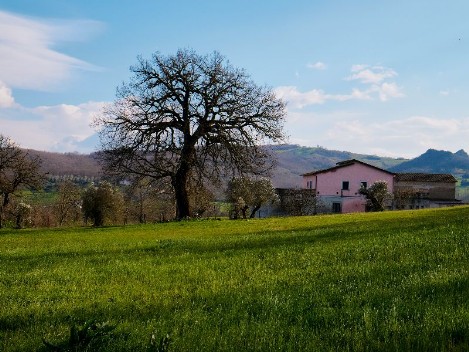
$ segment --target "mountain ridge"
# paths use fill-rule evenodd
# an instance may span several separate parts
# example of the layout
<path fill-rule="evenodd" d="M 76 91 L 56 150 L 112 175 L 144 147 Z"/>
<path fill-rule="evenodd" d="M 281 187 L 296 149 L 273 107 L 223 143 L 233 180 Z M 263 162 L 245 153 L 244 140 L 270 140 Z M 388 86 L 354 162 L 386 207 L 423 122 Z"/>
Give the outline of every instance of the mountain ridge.
<path fill-rule="evenodd" d="M 428 149 L 426 152 L 417 157 L 399 164 L 390 168 L 389 171 L 396 172 L 412 172 L 435 173 L 450 173 L 454 175 L 461 175 L 469 172 L 469 156 L 462 148 L 455 153 L 448 151 L 432 149 Z"/>

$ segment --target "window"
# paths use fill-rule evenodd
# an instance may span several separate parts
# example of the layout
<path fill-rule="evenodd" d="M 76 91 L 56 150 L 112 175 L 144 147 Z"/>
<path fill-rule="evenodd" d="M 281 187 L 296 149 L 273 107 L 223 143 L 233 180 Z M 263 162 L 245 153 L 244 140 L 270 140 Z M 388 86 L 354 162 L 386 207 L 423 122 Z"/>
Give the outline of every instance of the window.
<path fill-rule="evenodd" d="M 349 190 L 349 181 L 343 181 L 342 184 L 342 190 Z"/>
<path fill-rule="evenodd" d="M 364 181 L 360 182 L 360 184 L 361 188 L 366 189 L 367 189 L 367 182 L 365 181 Z"/>
<path fill-rule="evenodd" d="M 341 213 L 341 204 L 342 203 L 334 202 L 332 204 L 332 212 L 335 213 Z"/>

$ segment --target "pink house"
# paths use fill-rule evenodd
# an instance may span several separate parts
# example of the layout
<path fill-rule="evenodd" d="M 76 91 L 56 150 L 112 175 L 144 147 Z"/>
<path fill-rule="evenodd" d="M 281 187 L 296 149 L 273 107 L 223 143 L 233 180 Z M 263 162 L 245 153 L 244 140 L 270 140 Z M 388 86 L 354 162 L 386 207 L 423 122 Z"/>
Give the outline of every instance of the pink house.
<path fill-rule="evenodd" d="M 338 162 L 336 166 L 326 169 L 303 174 L 303 187 L 307 189 L 311 189 L 315 190 L 316 196 L 321 209 L 317 210 L 327 212 L 346 213 L 361 212 L 365 211 L 366 200 L 359 192 L 360 187 L 367 187 L 378 181 L 383 181 L 387 182 L 389 192 L 393 193 L 394 178 L 395 174 L 355 159 Z"/>

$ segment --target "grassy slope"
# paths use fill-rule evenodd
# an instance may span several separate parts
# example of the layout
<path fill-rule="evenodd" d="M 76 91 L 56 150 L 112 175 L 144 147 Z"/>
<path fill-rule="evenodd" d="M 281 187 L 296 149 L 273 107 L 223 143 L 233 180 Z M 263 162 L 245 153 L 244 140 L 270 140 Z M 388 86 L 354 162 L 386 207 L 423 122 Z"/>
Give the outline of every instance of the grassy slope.
<path fill-rule="evenodd" d="M 22 351 L 41 350 L 41 337 L 53 342 L 66 341 L 71 325 L 93 319 L 108 321 L 117 326 L 111 336 L 97 342 L 93 349 L 110 351 L 147 350 L 152 332 L 158 338 L 169 332 L 172 351 L 309 350 L 468 350 L 469 344 L 469 208 L 333 216 L 239 221 L 208 221 L 172 223 L 121 228 L 0 231 L 0 351 Z"/>

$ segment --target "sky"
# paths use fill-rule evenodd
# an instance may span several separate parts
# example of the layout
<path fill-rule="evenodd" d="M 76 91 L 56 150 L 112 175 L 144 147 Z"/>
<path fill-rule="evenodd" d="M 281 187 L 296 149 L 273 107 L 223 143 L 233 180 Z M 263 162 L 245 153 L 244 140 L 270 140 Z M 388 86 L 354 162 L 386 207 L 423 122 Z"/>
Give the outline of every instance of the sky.
<path fill-rule="evenodd" d="M 155 51 L 169 56 L 181 48 L 191 48 L 201 55 L 219 51 L 234 67 L 243 68 L 257 84 L 270 87 L 288 104 L 285 128 L 287 143 L 382 156 L 414 158 L 430 148 L 455 152 L 461 149 L 469 150 L 469 1 L 465 0 L 382 0 L 261 0 L 131 0 L 116 1 L 106 0 L 1 0 L 0 5 L 0 134 L 10 137 L 21 147 L 47 151 L 88 153 L 99 149 L 99 142 L 92 122 L 105 105 L 114 102 L 117 87 L 131 77 L 129 67 L 137 62 L 137 57 L 150 58 Z"/>

